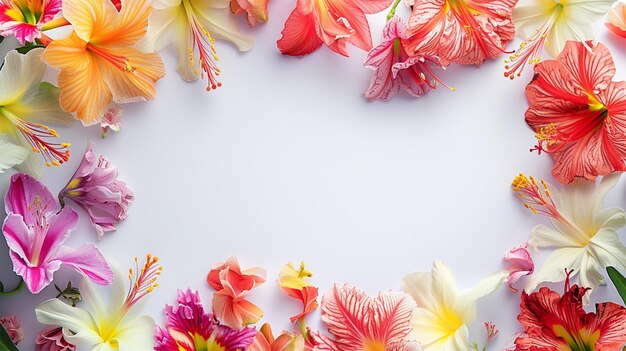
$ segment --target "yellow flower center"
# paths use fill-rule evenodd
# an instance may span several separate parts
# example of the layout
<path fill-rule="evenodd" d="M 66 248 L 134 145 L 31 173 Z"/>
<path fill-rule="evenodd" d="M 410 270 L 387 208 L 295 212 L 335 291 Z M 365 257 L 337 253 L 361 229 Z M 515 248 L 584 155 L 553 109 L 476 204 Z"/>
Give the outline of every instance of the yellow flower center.
<path fill-rule="evenodd" d="M 37 24 L 42 16 L 44 7 L 43 0 L 19 0 L 11 2 L 11 8 L 5 10 L 5 15 L 10 17 L 17 22 L 32 24 Z"/>
<path fill-rule="evenodd" d="M 379 341 L 371 339 L 366 339 L 364 343 L 364 347 L 363 350 L 366 351 L 385 351 L 385 344 Z"/>
<path fill-rule="evenodd" d="M 592 351 L 596 350 L 595 345 L 600 336 L 600 330 L 596 330 L 592 333 L 588 328 L 584 328 L 580 330 L 573 336 L 566 328 L 561 325 L 554 325 L 553 329 L 556 335 L 564 339 L 569 347 L 570 351 Z"/>
<path fill-rule="evenodd" d="M 463 325 L 463 321 L 455 311 L 449 308 L 444 308 L 441 312 L 438 317 L 439 317 L 437 324 L 444 332 L 443 338 L 447 338 L 451 336 Z"/>

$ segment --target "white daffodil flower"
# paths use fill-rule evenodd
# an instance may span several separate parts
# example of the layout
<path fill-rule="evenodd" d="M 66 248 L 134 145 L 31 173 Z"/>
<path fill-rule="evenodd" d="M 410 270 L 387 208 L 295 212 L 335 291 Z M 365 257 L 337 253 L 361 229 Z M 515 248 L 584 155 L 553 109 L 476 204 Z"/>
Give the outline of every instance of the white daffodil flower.
<path fill-rule="evenodd" d="M 177 71 L 185 81 L 197 80 L 199 76 L 208 80 L 207 90 L 215 89 L 221 85 L 217 79 L 220 71 L 216 64 L 218 58 L 214 43 L 214 38 L 222 39 L 233 42 L 241 52 L 251 49 L 254 38 L 242 33 L 238 29 L 235 17 L 231 14 L 229 6 L 230 0 L 155 0 L 152 4 L 153 10 L 149 18 L 148 32 L 141 45 L 142 49 L 146 51 L 158 51 L 171 43 L 176 49 L 178 54 Z"/>
<path fill-rule="evenodd" d="M 419 342 L 425 351 L 465 351 L 470 350 L 469 332 L 468 326 L 473 323 L 476 317 L 477 309 L 476 304 L 479 299 L 492 293 L 502 286 L 509 274 L 505 271 L 494 273 L 480 282 L 472 288 L 459 291 L 451 271 L 441 262 L 435 261 L 431 272 L 417 272 L 407 275 L 402 282 L 403 290 L 415 300 L 418 307 L 412 317 L 413 332 L 410 337 Z"/>
<path fill-rule="evenodd" d="M 513 187 L 523 201 L 525 206 L 534 212 L 546 215 L 554 228 L 541 225 L 534 227 L 529 245 L 532 248 L 549 248 L 554 249 L 539 269 L 530 278 L 525 290 L 530 293 L 542 282 L 558 282 L 566 279 L 566 270 L 572 271 L 572 275 L 578 274 L 581 286 L 593 289 L 605 283 L 601 272 L 609 265 L 621 270 L 626 270 L 626 248 L 620 240 L 616 231 L 626 225 L 626 213 L 620 208 L 603 209 L 602 204 L 605 196 L 616 184 L 620 176 L 619 172 L 602 177 L 599 183 L 582 179 L 576 180 L 558 191 L 542 181 L 541 188 L 533 178 L 520 175 L 513 181 Z"/>

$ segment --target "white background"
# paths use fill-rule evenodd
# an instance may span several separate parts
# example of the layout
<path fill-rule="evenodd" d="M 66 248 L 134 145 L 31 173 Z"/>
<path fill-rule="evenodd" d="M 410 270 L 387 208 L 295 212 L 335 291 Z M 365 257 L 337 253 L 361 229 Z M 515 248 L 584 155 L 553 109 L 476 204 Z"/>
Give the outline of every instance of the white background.
<path fill-rule="evenodd" d="M 73 142 L 71 161 L 64 166 L 47 170 L 41 180 L 56 194 L 63 187 L 79 162 L 88 138 L 96 142 L 95 153 L 107 155 L 119 168 L 121 177 L 135 190 L 136 199 L 126 220 L 117 231 L 97 243 L 103 253 L 130 267 L 133 257 L 151 253 L 159 256 L 165 268 L 158 288 L 151 296 L 145 312 L 162 324 L 161 310 L 166 303 L 174 303 L 178 287 L 198 289 L 208 307 L 213 293 L 204 280 L 211 266 L 236 253 L 244 268 L 257 265 L 267 268 L 268 281 L 249 297 L 266 312 L 263 321 L 271 321 L 276 331 L 290 328 L 288 318 L 299 310 L 298 304 L 280 293 L 274 282 L 283 263 L 306 261 L 322 294 L 329 290 L 334 282 L 349 282 L 373 294 L 382 290 L 399 289 L 402 277 L 409 272 L 430 270 L 433 259 L 441 259 L 453 270 L 460 288 L 468 288 L 491 272 L 504 268 L 502 257 L 509 249 L 529 239 L 532 227 L 545 220 L 526 211 L 510 188 L 511 181 L 519 171 L 550 180 L 550 156 L 528 152 L 535 140 L 523 117 L 527 105 L 523 89 L 532 75 L 531 69 L 515 82 L 503 77 L 503 59 L 490 60 L 479 68 L 452 66 L 440 77 L 458 91 L 441 88 L 417 100 L 401 94 L 388 103 L 368 102 L 360 95 L 368 86 L 371 72 L 361 66 L 366 54 L 353 48 L 349 60 L 322 48 L 304 59 L 280 56 L 275 44 L 295 1 L 276 1 L 270 5 L 270 22 L 255 29 L 257 41 L 253 51 L 239 54 L 229 43 L 218 42 L 223 88 L 206 94 L 203 82 L 184 83 L 175 72 L 175 56 L 170 49 L 162 53 L 169 74 L 158 83 L 157 101 L 125 105 L 124 130 L 101 141 L 99 128 L 57 128 L 63 140 Z M 494 321 L 503 331 L 492 350 L 502 349 L 519 328 L 516 320 L 520 298 L 503 289 L 482 301 L 471 339 L 483 343 L 482 321 Z M 37 304 L 57 294 L 51 286 L 35 297 L 26 292 L 0 300 L 0 314 L 19 314 L 27 328 L 22 350 L 32 350 L 34 336 L 41 329 L 32 312 Z M 620 80 L 626 78 L 626 45 L 598 25 L 598 38 L 612 48 Z M 71 246 L 98 239 L 81 210 L 81 223 L 70 239 Z M 0 255 L 0 277 L 8 288 L 17 282 L 7 254 Z M 607 201 L 607 206 L 626 206 L 623 179 Z M 591 301 L 619 300 L 612 286 L 599 288 Z M 379 43 L 384 14 L 370 17 L 374 43 Z M 59 286 L 79 277 L 64 267 L 54 277 Z M 3 174 L 0 189 L 4 193 L 9 175 Z M 0 252 L 8 252 L 4 241 L 0 242 Z"/>

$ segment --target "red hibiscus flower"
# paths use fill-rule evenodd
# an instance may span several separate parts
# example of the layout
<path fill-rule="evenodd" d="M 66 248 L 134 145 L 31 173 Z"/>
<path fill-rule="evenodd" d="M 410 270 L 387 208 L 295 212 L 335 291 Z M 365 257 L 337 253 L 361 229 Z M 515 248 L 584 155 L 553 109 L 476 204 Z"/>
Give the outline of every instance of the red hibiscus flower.
<path fill-rule="evenodd" d="M 372 49 L 372 43 L 369 25 L 365 15 L 377 13 L 387 8 L 393 0 L 298 0 L 296 5 L 286 22 L 282 34 L 282 38 L 278 40 L 277 45 L 282 54 L 300 56 L 308 54 L 319 48 L 322 44 L 326 44 L 330 49 L 344 56 L 349 56 L 347 49 L 348 43 L 366 51 Z"/>
<path fill-rule="evenodd" d="M 431 53 L 439 57 L 445 65 L 451 62 L 462 64 L 480 64 L 487 59 L 497 57 L 504 52 L 504 45 L 514 38 L 515 30 L 512 20 L 512 11 L 518 0 L 410 0 L 413 10 L 408 25 L 410 38 L 408 47 L 416 52 Z"/>
<path fill-rule="evenodd" d="M 576 286 L 569 286 L 569 275 L 565 283 L 565 290 L 563 296 L 545 287 L 529 295 L 522 292 L 521 312 L 518 317 L 519 322 L 524 326 L 524 332 L 515 341 L 515 351 L 619 351 L 626 343 L 626 309 L 614 303 L 607 302 L 596 305 L 596 312 L 586 313 L 582 306 L 582 299 L 588 289 Z"/>
<path fill-rule="evenodd" d="M 525 114 L 527 123 L 536 133 L 538 144 L 533 150 L 549 152 L 554 157 L 555 163 L 552 173 L 557 180 L 563 183 L 570 183 L 576 176 L 592 180 L 597 176 L 626 170 L 626 82 L 612 82 L 616 67 L 609 51 L 603 44 L 593 45 L 590 41 L 586 44 L 593 49 L 588 50 L 582 42 L 569 41 L 562 52 L 555 60 L 544 61 L 535 66 L 535 77 L 525 90 L 530 106 Z"/>

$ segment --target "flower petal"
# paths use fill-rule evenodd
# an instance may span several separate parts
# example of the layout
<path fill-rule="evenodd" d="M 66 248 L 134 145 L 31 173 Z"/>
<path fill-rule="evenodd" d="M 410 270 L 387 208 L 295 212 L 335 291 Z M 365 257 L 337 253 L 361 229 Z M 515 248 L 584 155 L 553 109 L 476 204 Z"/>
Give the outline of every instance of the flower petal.
<path fill-rule="evenodd" d="M 104 342 L 98 333 L 98 329 L 97 325 L 91 316 L 85 311 L 79 308 L 72 307 L 57 299 L 52 299 L 42 303 L 34 310 L 38 321 L 43 324 L 50 325 L 57 325 L 63 327 L 66 340 L 79 347 L 84 347 L 89 350 L 95 345 Z M 68 334 L 66 331 L 72 331 Z"/>
<path fill-rule="evenodd" d="M 42 49 L 38 49 L 30 50 L 27 54 L 23 55 L 14 50 L 9 51 L 6 55 L 4 60 L 4 64 L 0 73 L 0 106 L 9 107 L 14 103 L 19 101 L 33 86 L 37 86 L 43 77 L 46 67 L 41 61 L 41 57 Z"/>
<path fill-rule="evenodd" d="M 12 142 L 8 136 L 4 135 L 0 135 L 0 174 L 16 165 L 18 165 L 25 161 L 29 154 L 29 149 L 16 145 Z"/>
<path fill-rule="evenodd" d="M 7 213 L 12 213 L 21 215 L 24 221 L 27 226 L 34 226 L 37 222 L 34 214 L 30 207 L 37 202 L 41 203 L 41 208 L 44 209 L 42 215 L 46 215 L 57 211 L 59 207 L 56 203 L 47 187 L 32 177 L 26 174 L 16 174 L 11 177 L 11 181 L 5 199 L 5 209 Z"/>
<path fill-rule="evenodd" d="M 586 250 L 582 248 L 563 247 L 553 251 L 546 259 L 541 268 L 532 276 L 530 278 L 524 290 L 529 293 L 535 289 L 540 282 L 554 282 L 563 281 L 566 277 L 565 269 L 572 270 L 574 275 L 580 270 L 583 258 L 586 254 Z"/>
<path fill-rule="evenodd" d="M 102 285 L 108 285 L 113 279 L 113 273 L 107 262 L 95 245 L 91 243 L 87 243 L 77 249 L 73 249 L 66 247 L 61 247 L 57 253 L 56 258 L 65 264 L 71 266 L 96 283 Z"/>
<path fill-rule="evenodd" d="M 301 56 L 309 54 L 316 50 L 324 43 L 317 33 L 315 15 L 311 12 L 304 14 L 299 10 L 299 4 L 291 13 L 287 20 L 281 33 L 282 37 L 277 42 L 278 48 L 283 55 Z M 308 0 L 298 0 L 298 4 L 306 2 Z"/>

